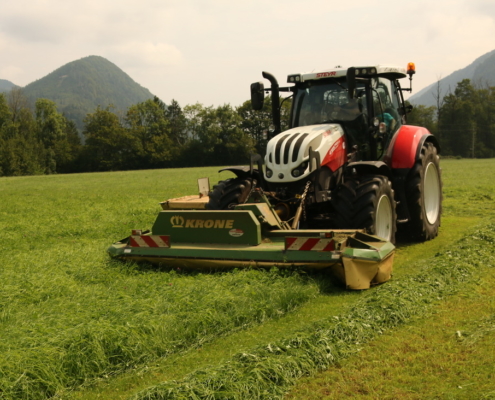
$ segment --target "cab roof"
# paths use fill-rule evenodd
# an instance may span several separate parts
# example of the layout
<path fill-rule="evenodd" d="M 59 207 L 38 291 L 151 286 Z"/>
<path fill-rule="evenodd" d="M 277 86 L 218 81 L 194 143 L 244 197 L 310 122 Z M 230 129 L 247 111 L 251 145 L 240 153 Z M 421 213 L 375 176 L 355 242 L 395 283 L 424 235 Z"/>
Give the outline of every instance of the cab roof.
<path fill-rule="evenodd" d="M 376 65 L 374 66 L 363 66 L 355 67 L 355 76 L 360 77 L 383 76 L 392 79 L 401 79 L 407 77 L 406 68 L 388 65 Z M 346 77 L 348 69 L 339 66 L 331 69 L 316 72 L 293 74 L 289 75 L 287 82 L 290 83 L 297 83 L 328 78 L 341 78 Z"/>

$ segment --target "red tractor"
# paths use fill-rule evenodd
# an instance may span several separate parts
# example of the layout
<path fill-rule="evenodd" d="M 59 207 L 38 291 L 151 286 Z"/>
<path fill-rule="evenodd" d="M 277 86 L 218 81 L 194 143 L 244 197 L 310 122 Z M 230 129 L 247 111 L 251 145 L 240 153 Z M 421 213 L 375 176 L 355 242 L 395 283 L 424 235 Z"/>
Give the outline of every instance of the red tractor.
<path fill-rule="evenodd" d="M 406 68 L 382 65 L 331 69 L 326 71 L 288 75 L 289 87 L 279 87 L 277 80 L 270 74 L 263 71 L 263 77 L 270 81 L 272 87 L 265 89 L 262 82 L 252 83 L 251 98 L 253 109 L 262 110 L 265 90 L 271 92 L 273 120 L 263 164 L 261 156 L 253 156 L 249 167 L 228 167 L 237 177 L 219 182 L 209 194 L 208 209 L 228 209 L 246 201 L 254 190 L 263 192 L 281 219 L 288 222 L 295 229 L 339 229 L 362 228 L 393 243 L 398 226 L 404 226 L 403 231 L 416 240 L 429 240 L 437 236 L 442 212 L 442 184 L 439 160 L 440 147 L 435 137 L 426 128 L 406 125 L 406 116 L 412 107 L 404 104 L 403 93 L 412 89 L 401 87 L 399 80 L 409 76 L 410 82 L 415 71 L 413 63 Z M 291 92 L 292 105 L 288 131 L 280 132 L 280 92 Z"/>

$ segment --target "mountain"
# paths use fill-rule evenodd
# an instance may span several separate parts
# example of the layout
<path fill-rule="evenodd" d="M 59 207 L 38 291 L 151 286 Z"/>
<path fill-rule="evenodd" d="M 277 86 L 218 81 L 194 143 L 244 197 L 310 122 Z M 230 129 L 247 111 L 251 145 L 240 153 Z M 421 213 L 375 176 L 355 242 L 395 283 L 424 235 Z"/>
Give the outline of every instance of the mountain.
<path fill-rule="evenodd" d="M 147 89 L 141 86 L 133 80 L 123 71 L 114 64 L 100 56 L 89 56 L 78 60 L 68 63 L 42 78 L 26 86 L 23 91 L 26 96 L 33 101 L 39 98 L 45 98 L 55 101 L 59 111 L 65 114 L 67 118 L 72 119 L 81 132 L 83 128 L 83 121 L 86 115 L 95 111 L 98 105 L 104 108 L 110 105 L 114 106 L 113 112 L 119 110 L 124 111 L 132 105 L 153 98 L 153 94 Z"/>
<path fill-rule="evenodd" d="M 454 91 L 458 83 L 464 79 L 470 79 L 473 84 L 476 85 L 487 86 L 485 85 L 495 86 L 495 50 L 494 50 L 478 58 L 472 63 L 463 69 L 455 71 L 446 77 L 440 80 L 440 90 L 442 97 Z M 430 106 L 436 106 L 435 96 L 437 92 L 437 81 L 412 96 L 408 99 L 412 104 Z"/>
<path fill-rule="evenodd" d="M 0 93 L 3 92 L 8 92 L 13 88 L 17 87 L 18 86 L 8 80 L 0 79 Z"/>

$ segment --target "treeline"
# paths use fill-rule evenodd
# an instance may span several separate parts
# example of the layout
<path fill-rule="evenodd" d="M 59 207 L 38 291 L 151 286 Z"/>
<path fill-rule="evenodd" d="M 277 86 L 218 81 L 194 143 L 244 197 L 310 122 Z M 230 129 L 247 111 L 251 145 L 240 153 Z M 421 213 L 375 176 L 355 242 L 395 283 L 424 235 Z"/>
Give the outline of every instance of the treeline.
<path fill-rule="evenodd" d="M 480 88 L 473 86 L 468 78 L 458 83 L 454 91 L 441 97 L 441 87 L 437 88 L 436 97 L 437 106 L 426 107 L 421 105 L 415 107 L 408 117 L 408 123 L 414 125 L 425 126 L 440 140 L 441 154 L 445 156 L 452 156 L 470 158 L 490 158 L 495 157 L 495 87 L 484 87 Z"/>
<path fill-rule="evenodd" d="M 14 89 L 9 93 L 8 100 L 4 94 L 0 94 L 0 176 L 12 176 L 42 174 L 49 174 L 59 172 L 71 172 L 76 161 L 80 156 L 82 147 L 75 124 L 59 113 L 54 102 L 44 99 L 39 99 L 35 102 L 34 111 L 28 106 L 28 102 L 19 89 Z"/>
<path fill-rule="evenodd" d="M 238 107 L 227 105 L 206 107 L 199 103 L 182 107 L 174 100 L 167 106 L 158 97 L 131 106 L 125 114 L 116 112 L 110 107 L 97 109 L 85 117 L 82 140 L 74 123 L 58 111 L 55 102 L 45 99 L 38 99 L 32 109 L 20 89 L 13 89 L 8 95 L 0 94 L 0 176 L 6 176 L 179 167 L 222 165 L 247 163 L 251 153 L 256 152 L 263 154 L 266 144 L 263 133 L 271 124 L 271 102 L 268 96 L 261 112 L 252 111 L 250 100 Z M 437 98 L 437 107 L 416 106 L 408 116 L 408 123 L 426 127 L 439 139 L 443 155 L 483 158 L 495 157 L 495 87 L 475 88 L 468 79 L 459 82 L 453 93 Z M 282 129 L 287 129 L 290 107 L 290 100 L 282 102 Z"/>
<path fill-rule="evenodd" d="M 58 112 L 55 102 L 45 99 L 38 99 L 32 111 L 20 90 L 15 90 L 6 95 L 0 94 L 0 176 L 15 176 L 24 175 L 159 168 L 237 164 L 248 162 L 251 153 L 264 150 L 263 132 L 271 122 L 269 97 L 262 112 L 252 112 L 250 100 L 235 109 L 229 105 L 206 107 L 200 104 L 188 105 L 183 108 L 174 100 L 167 106 L 158 97 L 133 105 L 123 115 L 116 112 L 110 107 L 104 108 L 99 107 L 84 118 L 83 141 L 79 135 L 74 123 Z M 284 124 L 286 129 L 290 104 L 284 104 Z"/>

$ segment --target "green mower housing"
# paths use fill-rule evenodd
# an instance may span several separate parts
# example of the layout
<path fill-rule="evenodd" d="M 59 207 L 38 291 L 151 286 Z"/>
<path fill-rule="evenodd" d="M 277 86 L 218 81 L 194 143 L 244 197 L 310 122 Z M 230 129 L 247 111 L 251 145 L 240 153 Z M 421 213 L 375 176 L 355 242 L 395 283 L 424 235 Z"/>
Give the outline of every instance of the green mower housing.
<path fill-rule="evenodd" d="M 247 203 L 237 205 L 234 210 L 204 210 L 208 197 L 189 196 L 160 203 L 163 209 L 159 214 L 150 232 L 135 231 L 127 238 L 113 244 L 108 250 L 110 256 L 123 260 L 152 263 L 175 268 L 213 270 L 233 268 L 300 268 L 318 270 L 327 269 L 350 289 L 367 289 L 372 285 L 390 280 L 395 247 L 389 242 L 360 230 L 295 230 L 280 219 L 262 193 L 256 193 Z"/>

